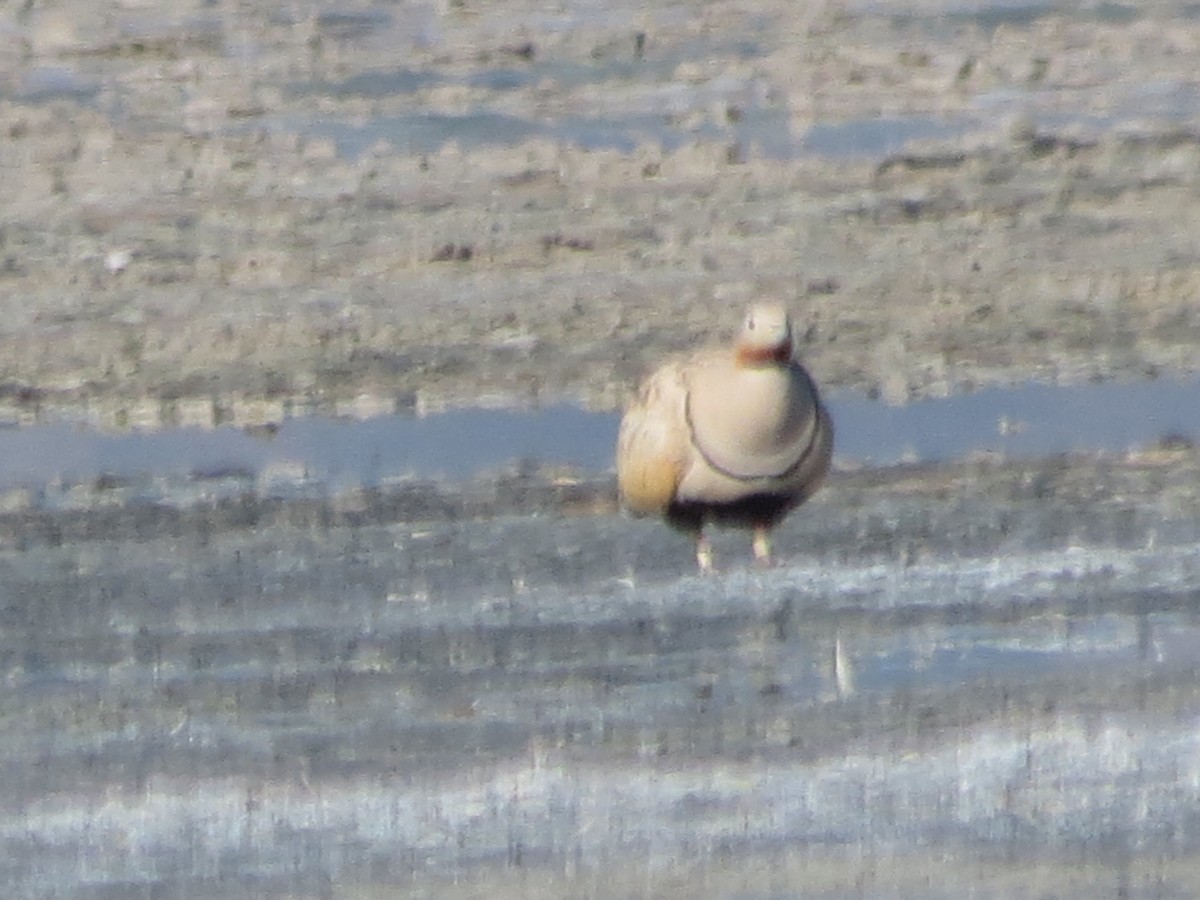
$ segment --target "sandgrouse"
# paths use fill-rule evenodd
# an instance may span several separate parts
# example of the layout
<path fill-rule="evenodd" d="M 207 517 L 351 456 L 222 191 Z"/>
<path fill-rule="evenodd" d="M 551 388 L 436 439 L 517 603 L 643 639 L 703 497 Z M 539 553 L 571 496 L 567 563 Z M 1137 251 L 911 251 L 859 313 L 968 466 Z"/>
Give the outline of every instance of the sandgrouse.
<path fill-rule="evenodd" d="M 712 571 L 712 549 L 703 529 L 708 522 L 753 528 L 753 554 L 760 563 L 770 562 L 770 529 L 817 490 L 829 467 L 833 446 L 833 424 L 811 377 L 794 357 L 790 318 L 782 305 L 760 304 L 751 307 L 733 347 L 706 349 L 666 363 L 643 382 L 622 418 L 617 445 L 618 486 L 623 504 L 632 514 L 664 516 L 667 522 L 695 537 L 697 562 L 702 572 Z"/>

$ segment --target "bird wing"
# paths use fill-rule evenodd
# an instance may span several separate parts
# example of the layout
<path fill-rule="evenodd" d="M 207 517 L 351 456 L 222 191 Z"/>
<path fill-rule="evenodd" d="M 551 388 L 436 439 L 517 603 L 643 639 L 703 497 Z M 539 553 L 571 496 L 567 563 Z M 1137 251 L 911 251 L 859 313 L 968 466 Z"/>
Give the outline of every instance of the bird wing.
<path fill-rule="evenodd" d="M 662 513 L 674 499 L 677 488 L 688 466 L 691 449 L 685 411 L 687 394 L 685 362 L 672 362 L 665 365 L 645 380 L 625 412 L 619 431 L 617 447 L 617 465 L 618 485 L 622 501 L 629 511 L 644 514 Z"/>

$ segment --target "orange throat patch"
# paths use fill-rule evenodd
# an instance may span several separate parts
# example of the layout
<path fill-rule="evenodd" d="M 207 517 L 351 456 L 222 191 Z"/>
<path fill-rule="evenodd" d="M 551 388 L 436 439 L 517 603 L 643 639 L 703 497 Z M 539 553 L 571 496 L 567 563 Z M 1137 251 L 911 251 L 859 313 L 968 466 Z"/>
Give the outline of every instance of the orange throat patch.
<path fill-rule="evenodd" d="M 784 364 L 791 361 L 793 348 L 791 341 L 785 341 L 774 346 L 760 347 L 740 345 L 736 347 L 735 358 L 737 365 L 745 367 L 760 366 L 770 364 Z"/>

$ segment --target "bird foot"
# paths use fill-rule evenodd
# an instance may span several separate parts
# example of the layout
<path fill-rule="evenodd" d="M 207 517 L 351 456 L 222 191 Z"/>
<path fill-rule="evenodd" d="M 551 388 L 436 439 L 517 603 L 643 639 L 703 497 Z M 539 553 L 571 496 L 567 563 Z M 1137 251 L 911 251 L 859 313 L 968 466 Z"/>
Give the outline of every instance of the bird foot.
<path fill-rule="evenodd" d="M 760 528 L 755 528 L 754 533 L 752 547 L 756 565 L 762 568 L 767 568 L 772 566 L 771 549 L 770 539 L 766 529 Z"/>

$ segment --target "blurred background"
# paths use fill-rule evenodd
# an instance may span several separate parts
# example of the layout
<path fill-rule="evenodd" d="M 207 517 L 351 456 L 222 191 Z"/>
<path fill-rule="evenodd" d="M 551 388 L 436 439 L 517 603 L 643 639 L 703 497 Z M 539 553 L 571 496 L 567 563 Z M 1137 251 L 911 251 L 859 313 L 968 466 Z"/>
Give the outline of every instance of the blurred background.
<path fill-rule="evenodd" d="M 912 2 L 309 2 L 27 0 L 0 5 L 0 731 L 0 871 L 13 896 L 44 897 L 846 897 L 1194 896 L 1200 892 L 1200 700 L 1196 697 L 1200 392 L 1200 14 L 1186 2 Z M 620 405 L 638 377 L 666 354 L 728 335 L 746 302 L 766 295 L 792 307 L 801 356 L 828 396 L 839 433 L 834 472 L 824 490 L 779 528 L 775 567 L 753 568 L 745 534 L 716 535 L 717 575 L 701 579 L 686 539 L 617 511 L 611 457 Z"/>

